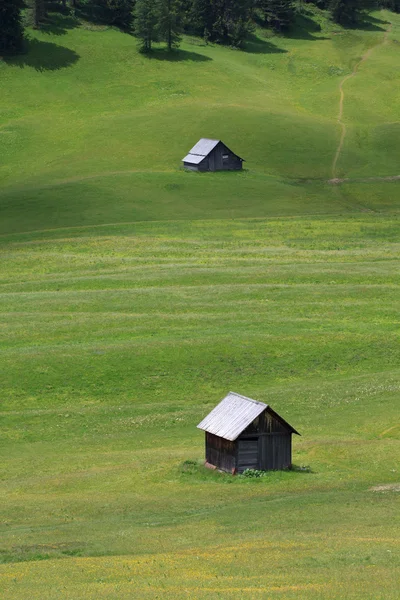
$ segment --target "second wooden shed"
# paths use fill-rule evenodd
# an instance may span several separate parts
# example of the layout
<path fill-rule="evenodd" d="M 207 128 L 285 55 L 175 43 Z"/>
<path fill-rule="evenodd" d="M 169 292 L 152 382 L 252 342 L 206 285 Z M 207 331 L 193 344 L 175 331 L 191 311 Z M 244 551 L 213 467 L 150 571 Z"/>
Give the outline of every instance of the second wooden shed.
<path fill-rule="evenodd" d="M 247 469 L 268 470 L 278 470 L 292 467 L 292 434 L 300 435 L 293 427 L 267 405 L 234 392 L 230 392 L 197 427 L 205 432 L 206 463 L 219 469 L 233 473 L 240 473 Z"/>
<path fill-rule="evenodd" d="M 209 171 L 232 170 L 242 170 L 243 159 L 230 150 L 221 140 L 217 140 L 205 138 L 201 138 L 182 160 L 185 168 L 196 171 Z"/>

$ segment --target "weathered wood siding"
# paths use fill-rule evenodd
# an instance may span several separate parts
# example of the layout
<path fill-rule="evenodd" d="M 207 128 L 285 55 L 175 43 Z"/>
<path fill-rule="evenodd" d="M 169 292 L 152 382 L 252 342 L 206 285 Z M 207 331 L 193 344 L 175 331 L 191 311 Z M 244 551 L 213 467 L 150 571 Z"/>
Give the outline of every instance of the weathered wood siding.
<path fill-rule="evenodd" d="M 208 168 L 210 171 L 227 170 L 242 170 L 242 163 L 241 159 L 230 150 L 221 142 L 209 153 L 209 164 Z"/>
<path fill-rule="evenodd" d="M 262 470 L 277 470 L 289 468 L 292 462 L 292 434 L 273 412 L 271 412 L 267 409 L 256 418 L 243 432 L 238 439 L 238 472 L 242 472 L 246 468 L 256 468 Z M 247 457 L 241 456 L 242 441 L 258 439 L 258 459 L 257 466 L 249 466 L 242 468 L 246 463 Z M 257 461 L 253 460 L 254 465 Z"/>
<path fill-rule="evenodd" d="M 206 461 L 220 469 L 231 472 L 236 468 L 236 443 L 206 432 L 205 442 L 206 446 Z"/>
<path fill-rule="evenodd" d="M 236 441 L 232 442 L 212 434 L 206 432 L 206 461 L 222 470 L 230 472 L 235 471 L 241 473 L 247 469 L 278 470 L 290 468 L 292 461 L 292 432 L 279 418 L 274 412 L 267 408 L 246 428 Z"/>
<path fill-rule="evenodd" d="M 259 437 L 247 439 L 239 439 L 238 442 L 237 470 L 240 473 L 247 469 L 260 469 L 260 463 Z"/>
<path fill-rule="evenodd" d="M 260 469 L 265 470 L 279 470 L 291 467 L 291 434 L 270 433 L 260 436 Z"/>
<path fill-rule="evenodd" d="M 267 409 L 260 414 L 243 432 L 241 435 L 242 436 L 265 433 L 288 433 L 287 427 L 273 414 Z"/>

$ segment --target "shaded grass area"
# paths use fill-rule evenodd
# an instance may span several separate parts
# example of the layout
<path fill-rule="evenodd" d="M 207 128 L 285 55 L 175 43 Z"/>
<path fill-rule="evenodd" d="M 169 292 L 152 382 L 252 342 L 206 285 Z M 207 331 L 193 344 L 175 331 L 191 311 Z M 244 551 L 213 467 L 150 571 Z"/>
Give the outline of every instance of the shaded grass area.
<path fill-rule="evenodd" d="M 3 216 L 0 227 L 2 233 L 68 226 L 99 225 L 109 222 L 125 222 L 175 219 L 178 213 L 181 219 L 201 219 L 213 214 L 223 218 L 254 217 L 286 215 L 291 216 L 294 210 L 307 214 L 346 212 L 360 209 L 347 199 L 344 205 L 340 200 L 342 191 L 322 182 L 304 184 L 242 173 L 200 174 L 182 172 L 172 173 L 127 173 L 103 174 L 96 177 L 40 187 L 34 191 L 28 187 L 3 196 Z M 227 185 L 233 189 L 227 204 L 225 196 Z M 390 202 L 391 198 L 385 195 L 385 200 Z M 388 186 L 380 185 L 383 190 Z"/>
<path fill-rule="evenodd" d="M 400 554 L 398 546 L 398 494 L 394 491 L 373 492 L 371 487 L 398 482 L 399 434 L 397 407 L 400 387 L 398 323 L 399 301 L 398 249 L 399 225 L 397 216 L 360 216 L 158 222 L 92 227 L 2 236 L 0 242 L 2 271 L 0 284 L 2 412 L 2 445 L 8 459 L 2 463 L 1 585 L 3 598 L 56 598 L 62 589 L 68 597 L 140 598 L 245 597 L 364 598 L 396 598 Z M 194 426 L 230 388 L 270 404 L 303 434 L 294 440 L 294 464 L 307 469 L 272 473 L 260 479 L 235 478 L 203 469 L 203 435 Z"/>
<path fill-rule="evenodd" d="M 35 39 L 27 39 L 26 44 L 25 53 L 12 57 L 6 57 L 3 59 L 8 65 L 21 68 L 30 67 L 40 72 L 49 71 L 54 71 L 69 67 L 78 61 L 80 57 L 76 52 L 70 49 L 54 43 Z"/>
<path fill-rule="evenodd" d="M 176 219 L 177 215 L 183 220 L 192 219 L 201 220 L 212 215 L 224 219 L 275 217 L 284 216 L 290 218 L 295 214 L 310 215 L 343 215 L 367 212 L 397 214 L 400 208 L 399 181 L 347 182 L 338 186 L 323 181 L 301 180 L 283 180 L 276 177 L 267 177 L 253 172 L 200 174 L 181 171 L 167 173 L 123 172 L 100 173 L 96 176 L 73 178 L 49 185 L 43 185 L 33 190 L 28 186 L 3 195 L 2 218 L 0 225 L 0 234 L 67 227 L 100 226 L 106 223 L 118 223 L 142 221 L 167 221 Z M 225 196 L 227 187 L 232 188 L 228 202 Z"/>

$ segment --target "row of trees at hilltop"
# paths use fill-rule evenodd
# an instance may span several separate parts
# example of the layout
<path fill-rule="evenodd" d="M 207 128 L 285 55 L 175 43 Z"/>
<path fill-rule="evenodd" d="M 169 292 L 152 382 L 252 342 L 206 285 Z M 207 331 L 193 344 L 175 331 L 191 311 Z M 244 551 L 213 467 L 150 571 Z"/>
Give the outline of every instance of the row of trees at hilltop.
<path fill-rule="evenodd" d="M 150 50 L 154 41 L 165 41 L 170 50 L 179 45 L 180 35 L 185 32 L 203 37 L 206 41 L 227 44 L 240 48 L 253 27 L 255 13 L 260 14 L 265 25 L 281 30 L 288 26 L 293 17 L 296 0 L 59 0 L 58 5 L 61 9 L 69 9 L 77 14 L 81 12 L 90 18 L 131 31 L 140 39 L 144 51 Z M 47 8 L 50 3 L 44 0 L 7 0 L 0 0 L 0 51 L 15 51 L 22 45 L 23 29 L 21 14 L 23 8 L 27 9 L 32 25 L 37 28 L 45 21 Z M 57 0 L 51 0 L 51 12 L 57 5 Z"/>
<path fill-rule="evenodd" d="M 343 25 L 356 25 L 363 11 L 370 10 L 377 8 L 386 8 L 395 12 L 400 12 L 400 0 L 306 0 L 307 2 L 312 3 L 323 9 L 329 10 L 334 21 Z"/>
<path fill-rule="evenodd" d="M 329 11 L 334 21 L 346 25 L 354 25 L 363 11 L 379 6 L 400 12 L 400 0 L 48 0 L 0 0 L 0 53 L 16 53 L 22 48 L 24 28 L 22 16 L 23 12 L 28 13 L 32 26 L 39 28 L 46 20 L 47 9 L 69 11 L 74 14 L 119 27 L 132 32 L 139 38 L 143 51 L 151 50 L 153 42 L 164 41 L 170 51 L 179 45 L 181 33 L 188 33 L 201 36 L 207 41 L 241 47 L 252 30 L 256 21 L 281 33 L 289 28 L 295 17 L 296 11 L 308 4 L 316 4 L 319 8 Z"/>

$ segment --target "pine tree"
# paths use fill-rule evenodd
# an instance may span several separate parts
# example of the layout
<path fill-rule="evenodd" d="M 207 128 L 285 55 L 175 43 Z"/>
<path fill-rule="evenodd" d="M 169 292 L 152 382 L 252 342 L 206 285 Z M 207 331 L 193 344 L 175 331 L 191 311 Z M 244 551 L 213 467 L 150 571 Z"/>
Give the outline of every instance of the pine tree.
<path fill-rule="evenodd" d="M 251 16 L 252 18 L 253 0 L 194 0 L 192 9 L 193 21 L 196 25 L 195 29 L 200 34 L 214 42 L 227 43 L 237 47 L 241 46 L 252 27 Z"/>
<path fill-rule="evenodd" d="M 205 37 L 205 39 L 212 39 L 212 32 L 214 23 L 216 19 L 216 13 L 213 0 L 193 0 L 192 5 L 187 17 L 188 23 L 188 29 L 193 32 Z"/>
<path fill-rule="evenodd" d="M 16 53 L 21 49 L 23 41 L 23 28 L 21 18 L 21 12 L 23 5 L 23 0 L 1 0 L 0 5 L 0 53 Z"/>
<path fill-rule="evenodd" d="M 152 42 L 157 41 L 158 37 L 157 26 L 157 6 L 154 0 L 136 0 L 134 12 L 135 21 L 134 28 L 136 36 L 141 40 L 141 48 L 143 52 L 147 52 L 151 50 L 152 46 Z"/>
<path fill-rule="evenodd" d="M 372 8 L 374 4 L 374 0 L 330 0 L 330 11 L 335 22 L 345 25 L 352 25 L 356 24 L 360 17 L 361 12 Z"/>
<path fill-rule="evenodd" d="M 180 7 L 179 0 L 158 0 L 157 14 L 159 38 L 166 42 L 169 51 L 179 46 L 180 42 L 180 34 L 182 30 L 181 26 L 182 18 Z"/>
<path fill-rule="evenodd" d="M 252 30 L 253 26 L 252 20 L 254 4 L 253 0 L 225 0 L 224 5 L 224 18 L 226 29 L 227 40 L 232 46 L 241 47 L 250 31 Z"/>
<path fill-rule="evenodd" d="M 379 6 L 386 8 L 393 11 L 394 12 L 399 13 L 400 11 L 400 0 L 379 0 Z"/>
<path fill-rule="evenodd" d="M 266 23 L 276 31 L 283 31 L 288 29 L 294 18 L 294 0 L 261 0 L 261 8 L 264 14 L 264 19 Z"/>
<path fill-rule="evenodd" d="M 134 4 L 134 0 L 97 0 L 97 3 L 102 10 L 104 19 L 106 22 L 112 25 L 116 25 L 126 30 L 130 28 L 132 20 L 132 15 Z"/>

